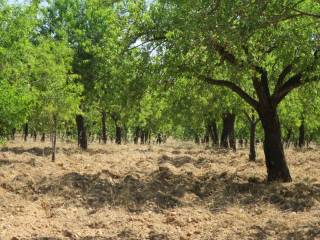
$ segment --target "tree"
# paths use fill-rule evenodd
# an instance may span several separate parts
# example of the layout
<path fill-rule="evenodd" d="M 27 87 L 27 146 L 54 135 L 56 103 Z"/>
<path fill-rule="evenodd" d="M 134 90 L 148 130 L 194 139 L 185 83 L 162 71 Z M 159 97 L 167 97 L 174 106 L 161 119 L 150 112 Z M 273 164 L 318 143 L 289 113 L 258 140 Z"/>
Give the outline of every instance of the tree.
<path fill-rule="evenodd" d="M 239 1 L 206 1 L 196 2 L 171 0 L 167 1 L 160 0 L 152 5 L 149 19 L 141 24 L 139 29 L 141 41 L 152 48 L 159 43 L 163 48 L 158 48 L 158 53 L 170 67 L 187 75 L 195 77 L 213 85 L 225 87 L 237 94 L 257 112 L 261 121 L 265 136 L 264 143 L 264 148 L 268 177 L 268 181 L 291 181 L 290 173 L 286 162 L 282 143 L 281 128 L 277 110 L 279 103 L 293 90 L 309 82 L 319 80 L 319 22 L 317 18 L 299 12 L 313 12 L 320 9 L 320 3 L 295 1 L 286 2 L 272 1 L 255 3 Z"/>
<path fill-rule="evenodd" d="M 80 112 L 79 105 L 80 103 L 82 90 L 81 85 L 75 83 L 76 76 L 70 73 L 72 67 L 71 65 L 73 58 L 73 52 L 68 46 L 66 42 L 45 38 L 39 37 L 35 46 L 36 51 L 34 51 L 31 73 L 32 73 L 32 80 L 30 83 L 35 93 L 36 99 L 36 105 L 33 109 L 30 119 L 34 121 L 37 126 L 42 126 L 42 132 L 47 130 L 51 132 L 52 140 L 52 161 L 55 161 L 56 157 L 56 142 L 58 129 L 64 128 L 65 124 L 64 123 L 74 119 L 75 115 Z"/>
<path fill-rule="evenodd" d="M 0 17 L 1 24 L 0 29 L 0 55 L 1 59 L 0 68 L 0 112 L 1 116 L 0 125 L 0 133 L 1 137 L 6 137 L 26 122 L 31 108 L 32 108 L 35 101 L 34 97 L 34 93 L 30 87 L 29 83 L 30 79 L 29 71 L 31 67 L 29 59 L 34 50 L 34 46 L 30 40 L 36 23 L 33 6 L 27 6 L 23 7 L 18 5 L 10 5 L 0 2 Z"/>

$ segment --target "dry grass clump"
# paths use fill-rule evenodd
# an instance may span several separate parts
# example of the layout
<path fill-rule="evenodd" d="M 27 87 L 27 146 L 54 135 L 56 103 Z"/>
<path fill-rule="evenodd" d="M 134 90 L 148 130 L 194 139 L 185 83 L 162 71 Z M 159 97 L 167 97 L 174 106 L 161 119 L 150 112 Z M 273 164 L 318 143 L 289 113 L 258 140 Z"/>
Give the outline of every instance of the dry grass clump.
<path fill-rule="evenodd" d="M 180 240 L 197 239 L 320 239 L 320 168 L 319 150 L 313 149 L 298 151 L 291 149 L 287 150 L 287 156 L 294 182 L 285 184 L 276 183 L 270 184 L 265 182 L 265 168 L 261 151 L 259 151 L 257 163 L 247 162 L 247 150 L 242 149 L 235 153 L 191 144 L 170 142 L 163 146 L 105 145 L 92 144 L 87 152 L 80 151 L 75 145 L 63 143 L 59 149 L 56 164 L 50 161 L 49 143 L 42 144 L 31 142 L 25 143 L 19 142 L 9 143 L 0 154 L 0 239 L 53 239 L 77 239 L 81 240 L 98 239 L 146 239 L 157 240 L 176 239 Z"/>

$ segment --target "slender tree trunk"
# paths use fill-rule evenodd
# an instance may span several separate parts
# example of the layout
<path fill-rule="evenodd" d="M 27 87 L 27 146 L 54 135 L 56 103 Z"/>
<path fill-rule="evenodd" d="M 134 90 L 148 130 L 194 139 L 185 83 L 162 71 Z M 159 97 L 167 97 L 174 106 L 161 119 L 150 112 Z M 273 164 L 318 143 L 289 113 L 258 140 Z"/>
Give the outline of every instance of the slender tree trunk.
<path fill-rule="evenodd" d="M 256 161 L 256 124 L 257 124 L 254 119 L 250 121 L 250 146 L 249 161 Z"/>
<path fill-rule="evenodd" d="M 291 136 L 292 134 L 292 129 L 291 127 L 288 131 L 285 141 L 287 149 L 288 148 L 290 147 Z"/>
<path fill-rule="evenodd" d="M 262 124 L 264 131 L 265 136 L 264 143 L 264 150 L 267 169 L 268 179 L 269 182 L 276 181 L 288 182 L 292 181 L 285 157 L 283 147 L 281 136 L 281 129 L 278 115 L 276 109 L 261 108 L 263 110 L 259 113 Z"/>
<path fill-rule="evenodd" d="M 145 144 L 145 137 L 144 130 L 141 130 L 140 133 L 140 144 L 143 145 Z"/>
<path fill-rule="evenodd" d="M 299 148 L 303 148 L 305 145 L 305 125 L 303 120 L 299 128 L 299 143 L 298 141 Z"/>
<path fill-rule="evenodd" d="M 145 143 L 148 144 L 149 144 L 149 132 L 148 128 L 145 132 Z"/>
<path fill-rule="evenodd" d="M 123 136 L 124 144 L 127 144 L 128 142 L 128 129 L 124 123 L 123 130 Z"/>
<path fill-rule="evenodd" d="M 209 136 L 209 130 L 207 129 L 206 133 L 205 133 L 203 141 L 205 144 L 209 144 L 210 137 Z"/>
<path fill-rule="evenodd" d="M 57 120 L 55 116 L 54 118 L 54 125 L 52 133 L 52 162 L 55 162 L 56 158 L 56 140 L 57 136 L 56 138 L 57 132 L 56 134 L 57 128 Z"/>
<path fill-rule="evenodd" d="M 138 144 L 139 139 L 140 131 L 139 127 L 137 127 L 135 128 L 134 137 L 134 144 Z"/>
<path fill-rule="evenodd" d="M 200 144 L 200 139 L 198 134 L 195 134 L 195 142 L 196 144 Z"/>
<path fill-rule="evenodd" d="M 102 120 L 101 118 L 102 122 L 102 132 L 101 130 L 102 134 L 102 141 L 105 145 L 107 142 L 107 138 L 106 123 L 106 116 L 107 118 L 106 113 L 104 110 L 102 113 Z"/>
<path fill-rule="evenodd" d="M 115 140 L 116 144 L 119 144 L 120 146 L 121 142 L 122 134 L 122 130 L 121 126 L 116 125 L 116 132 L 115 136 L 116 134 L 116 139 Z"/>
<path fill-rule="evenodd" d="M 42 133 L 41 140 L 41 142 L 45 142 L 45 133 Z"/>
<path fill-rule="evenodd" d="M 230 120 L 230 125 L 229 140 L 229 144 L 233 151 L 236 151 L 236 145 L 235 130 L 235 116 L 233 113 L 232 116 Z"/>
<path fill-rule="evenodd" d="M 239 141 L 239 147 L 242 148 L 243 148 L 243 142 L 244 144 L 243 138 L 240 138 Z"/>
<path fill-rule="evenodd" d="M 35 130 L 33 133 L 33 137 L 35 142 L 37 141 L 37 132 Z"/>
<path fill-rule="evenodd" d="M 81 115 L 77 115 L 76 118 L 77 127 L 78 135 L 78 145 L 79 145 L 81 149 L 86 150 L 88 147 L 87 136 L 85 124 L 84 119 L 85 118 Z"/>
<path fill-rule="evenodd" d="M 28 123 L 26 123 L 24 127 L 24 141 L 27 141 L 28 135 Z"/>
<path fill-rule="evenodd" d="M 11 140 L 15 140 L 16 128 L 13 128 L 11 134 Z"/>
<path fill-rule="evenodd" d="M 208 125 L 208 129 L 209 135 L 212 141 L 212 146 L 214 147 L 218 146 L 219 142 L 218 132 L 217 127 L 216 121 L 215 120 L 211 121 Z"/>

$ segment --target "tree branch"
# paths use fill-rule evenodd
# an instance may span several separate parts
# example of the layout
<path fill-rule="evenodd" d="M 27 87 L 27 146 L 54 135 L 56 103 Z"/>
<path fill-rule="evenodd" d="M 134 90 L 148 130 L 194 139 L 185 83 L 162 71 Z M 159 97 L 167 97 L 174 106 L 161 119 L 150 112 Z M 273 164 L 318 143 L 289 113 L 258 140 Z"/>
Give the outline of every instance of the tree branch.
<path fill-rule="evenodd" d="M 273 102 L 274 106 L 278 105 L 293 89 L 300 87 L 303 83 L 301 80 L 302 78 L 302 74 L 301 72 L 293 76 L 273 95 Z"/>
<path fill-rule="evenodd" d="M 286 66 L 281 73 L 278 78 L 274 92 L 274 93 L 278 92 L 281 87 L 282 86 L 285 79 L 288 74 L 292 71 L 293 67 L 293 66 L 294 65 L 290 64 Z"/>
<path fill-rule="evenodd" d="M 310 13 L 306 12 L 296 9 L 292 10 L 298 13 L 303 16 L 306 16 L 316 18 L 320 18 L 320 14 Z"/>
<path fill-rule="evenodd" d="M 228 88 L 237 94 L 251 106 L 255 109 L 257 110 L 258 108 L 258 102 L 254 99 L 248 94 L 238 86 L 234 83 L 230 81 L 226 80 L 220 80 L 212 79 L 211 77 L 199 75 L 199 78 L 210 84 L 218 86 L 222 86 Z"/>

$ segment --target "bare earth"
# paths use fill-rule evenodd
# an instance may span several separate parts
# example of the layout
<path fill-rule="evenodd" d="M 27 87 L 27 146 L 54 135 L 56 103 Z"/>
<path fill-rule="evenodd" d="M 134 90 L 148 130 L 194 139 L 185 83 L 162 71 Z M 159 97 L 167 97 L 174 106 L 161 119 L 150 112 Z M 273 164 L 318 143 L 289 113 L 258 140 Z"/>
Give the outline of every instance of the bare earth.
<path fill-rule="evenodd" d="M 162 146 L 136 146 L 132 145 L 118 146 L 111 144 L 105 146 L 96 144 L 90 146 L 90 150 L 82 153 L 74 144 L 58 143 L 59 147 L 56 164 L 50 161 L 49 143 L 34 143 L 30 139 L 29 143 L 17 142 L 8 144 L 0 153 L 0 240 L 30 239 L 37 240 L 79 239 L 83 240 L 144 239 L 156 240 L 217 239 L 320 239 L 320 150 L 309 149 L 304 151 L 287 150 L 287 158 L 294 182 L 289 184 L 265 184 L 265 169 L 262 153 L 259 149 L 258 160 L 255 164 L 247 162 L 247 150 L 240 150 L 236 153 L 220 151 L 185 143 L 168 143 Z"/>

